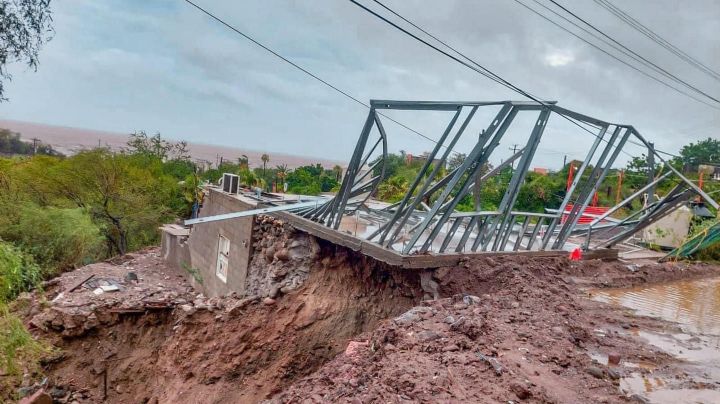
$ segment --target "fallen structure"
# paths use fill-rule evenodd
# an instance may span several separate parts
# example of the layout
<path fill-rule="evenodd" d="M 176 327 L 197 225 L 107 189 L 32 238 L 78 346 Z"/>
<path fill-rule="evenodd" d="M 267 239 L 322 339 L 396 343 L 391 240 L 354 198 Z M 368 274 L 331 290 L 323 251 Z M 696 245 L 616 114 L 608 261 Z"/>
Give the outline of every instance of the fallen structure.
<path fill-rule="evenodd" d="M 239 244 L 243 256 L 233 260 L 243 266 L 250 252 L 252 233 L 248 224 L 255 214 L 269 213 L 307 234 L 360 252 L 384 263 L 405 268 L 433 268 L 456 264 L 464 257 L 475 255 L 520 254 L 547 256 L 565 255 L 569 251 L 582 247 L 590 257 L 612 257 L 617 255 L 613 248 L 685 204 L 691 197 L 698 195 L 717 210 L 718 203 L 664 160 L 663 156 L 632 126 L 608 122 L 562 108 L 554 103 L 504 101 L 496 102 L 373 101 L 339 190 L 333 198 L 298 199 L 289 201 L 248 194 L 230 197 L 240 201 L 230 208 L 225 201 L 222 209 L 205 208 L 200 217 L 184 222 L 199 228 L 190 231 L 190 244 L 199 243 L 205 257 L 215 260 L 215 255 L 206 252 L 220 249 L 233 250 L 229 245 Z M 529 171 L 548 122 L 554 114 L 590 132 L 594 138 L 558 209 L 542 213 L 517 210 L 519 190 Z M 383 124 L 385 110 L 413 111 L 417 113 L 446 112 L 452 115 L 442 134 L 424 160 L 423 165 L 401 201 L 391 204 L 372 200 L 387 173 L 389 136 Z M 585 211 L 625 145 L 630 142 L 646 147 L 649 171 L 646 185 L 601 215 L 589 215 Z M 507 166 L 517 163 L 498 208 L 492 211 L 461 212 L 456 209 L 461 200 Z M 530 115 L 535 119 L 523 146 L 496 168 L 487 170 L 487 164 L 503 138 L 521 118 Z M 477 139 L 459 166 L 446 173 L 447 163 L 452 154 L 460 152 L 458 145 L 464 135 Z M 477 133 L 470 133 L 468 129 L 482 110 L 491 110 L 495 116 Z M 611 216 L 641 196 L 647 199 L 643 206 L 622 220 Z M 667 195 L 655 200 L 654 191 L 658 183 L 672 179 L 678 182 Z M 217 262 L 204 263 L 205 268 L 222 267 L 220 255 Z M 662 173 L 654 173 L 656 159 L 662 163 Z M 213 236 L 224 232 L 232 235 L 224 241 Z M 230 225 L 218 224 L 224 221 L 233 221 Z"/>

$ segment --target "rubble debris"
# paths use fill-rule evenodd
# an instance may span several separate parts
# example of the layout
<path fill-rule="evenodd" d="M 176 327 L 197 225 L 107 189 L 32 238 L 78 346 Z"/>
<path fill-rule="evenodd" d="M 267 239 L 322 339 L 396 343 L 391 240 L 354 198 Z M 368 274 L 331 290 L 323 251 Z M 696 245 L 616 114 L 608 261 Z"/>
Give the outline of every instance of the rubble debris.
<path fill-rule="evenodd" d="M 622 264 L 591 262 L 571 263 L 565 259 L 481 258 L 431 272 L 440 297 L 428 301 L 419 273 L 392 269 L 369 258 L 326 242 L 306 243 L 287 234 L 284 226 L 267 220 L 267 232 L 286 239 L 284 247 L 269 244 L 275 251 L 268 262 L 266 247 L 255 249 L 252 259 L 257 294 L 208 297 L 193 290 L 180 274 L 168 269 L 154 249 L 124 257 L 123 261 L 94 264 L 63 275 L 45 291 L 21 297 L 30 303 L 24 318 L 35 325 L 34 334 L 52 339 L 63 355 L 46 365 L 52 384 L 44 390 L 53 397 L 65 391 L 64 402 L 98 402 L 105 398 L 108 402 L 361 402 L 413 401 L 418 402 L 504 402 L 522 400 L 542 402 L 627 402 L 629 396 L 617 389 L 617 379 L 627 376 L 623 369 L 593 362 L 587 352 L 611 352 L 624 362 L 649 362 L 678 377 L 677 381 L 692 389 L 692 379 L 671 366 L 675 360 L 663 352 L 644 346 L 630 336 L 634 329 L 666 326 L 657 319 L 635 317 L 583 297 L 582 286 L 620 286 L 665 278 L 707 275 L 718 269 L 710 266 L 648 267 L 631 274 Z M 85 286 L 67 294 L 67 289 L 92 273 L 99 279 L 114 279 L 122 290 L 96 296 Z M 280 268 L 302 281 L 293 289 L 274 276 Z M 312 245 L 313 255 L 293 255 L 292 249 Z M 288 248 L 288 262 L 274 256 L 281 248 Z M 123 277 L 131 270 L 140 282 L 129 282 Z M 56 300 L 48 304 L 39 293 Z"/>
<path fill-rule="evenodd" d="M 489 365 L 494 371 L 496 375 L 497 376 L 501 376 L 504 371 L 503 367 L 497 359 L 492 357 L 489 357 L 481 353 L 476 353 L 476 354 L 480 359 L 483 362 Z"/>

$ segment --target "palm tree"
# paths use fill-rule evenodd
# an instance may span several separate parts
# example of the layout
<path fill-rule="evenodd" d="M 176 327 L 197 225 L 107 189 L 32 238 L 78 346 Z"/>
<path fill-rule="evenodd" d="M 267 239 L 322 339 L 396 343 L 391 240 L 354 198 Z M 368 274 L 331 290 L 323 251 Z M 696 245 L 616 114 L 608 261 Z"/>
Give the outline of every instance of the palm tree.
<path fill-rule="evenodd" d="M 335 165 L 332 170 L 335 173 L 336 181 L 339 182 L 341 181 L 342 173 L 343 175 L 343 170 L 341 166 L 337 165 Z"/>
<path fill-rule="evenodd" d="M 261 159 L 263 163 L 263 180 L 265 180 L 266 176 L 266 166 L 269 161 L 270 161 L 270 157 L 268 154 L 264 153 L 263 153 L 261 157 Z"/>
<path fill-rule="evenodd" d="M 248 156 L 243 154 L 242 156 L 238 158 L 239 169 L 248 169 L 249 167 L 249 160 Z"/>
<path fill-rule="evenodd" d="M 284 181 L 288 173 L 288 168 L 286 164 L 276 165 L 276 173 L 277 179 L 279 180 L 281 187 L 283 183 L 284 185 Z"/>

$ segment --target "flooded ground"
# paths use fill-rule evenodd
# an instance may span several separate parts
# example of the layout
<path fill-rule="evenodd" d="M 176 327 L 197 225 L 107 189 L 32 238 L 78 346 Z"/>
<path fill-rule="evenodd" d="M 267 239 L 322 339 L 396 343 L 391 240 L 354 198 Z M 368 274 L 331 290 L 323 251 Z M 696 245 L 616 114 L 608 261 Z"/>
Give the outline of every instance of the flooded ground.
<path fill-rule="evenodd" d="M 720 403 L 720 336 L 720 278 L 706 278 L 708 279 L 686 280 L 636 287 L 590 291 L 590 295 L 595 300 L 632 309 L 638 315 L 658 318 L 674 323 L 661 332 L 637 329 L 630 331 L 631 334 L 683 361 L 681 374 L 673 373 L 649 363 L 636 363 L 624 362 L 619 365 L 633 370 L 620 379 L 620 388 L 623 392 L 639 395 L 654 403 Z M 592 358 L 601 363 L 608 364 L 608 357 L 594 354 Z"/>

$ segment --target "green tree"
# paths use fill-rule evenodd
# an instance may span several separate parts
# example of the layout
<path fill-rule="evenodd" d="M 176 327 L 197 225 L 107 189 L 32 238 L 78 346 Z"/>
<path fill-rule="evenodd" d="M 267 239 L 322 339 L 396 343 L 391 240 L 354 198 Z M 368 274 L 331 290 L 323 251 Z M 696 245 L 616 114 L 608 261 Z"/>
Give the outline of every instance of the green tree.
<path fill-rule="evenodd" d="M 707 139 L 683 146 L 680 152 L 680 159 L 676 158 L 674 160 L 677 164 L 689 171 L 697 172 L 699 164 L 703 164 L 720 165 L 720 139 L 716 139 L 708 137 Z"/>
<path fill-rule="evenodd" d="M 103 239 L 99 228 L 92 220 L 85 210 L 77 208 L 40 207 L 30 202 L 26 202 L 14 209 L 6 209 L 7 214 L 0 217 L 0 238 L 12 242 L 17 246 L 34 257 L 34 261 L 43 267 L 46 273 L 50 274 L 56 271 L 69 269 L 92 262 L 103 256 Z M 10 208 L 7 204 L 3 208 Z"/>
<path fill-rule="evenodd" d="M 11 80 L 12 76 L 7 70 L 6 65 L 10 63 L 19 62 L 25 63 L 30 69 L 36 70 L 39 62 L 39 52 L 43 44 L 52 38 L 52 19 L 50 7 L 50 0 L 0 0 L 0 102 L 7 100 L 4 96 L 4 90 L 3 81 Z"/>
<path fill-rule="evenodd" d="M 268 154 L 264 153 L 263 153 L 261 157 L 262 163 L 263 163 L 263 167 L 262 178 L 267 182 L 266 168 L 267 164 L 270 160 L 270 156 Z"/>
<path fill-rule="evenodd" d="M 401 176 L 396 175 L 391 177 L 386 181 L 383 182 L 379 185 L 377 194 L 379 199 L 390 202 L 396 202 L 401 200 L 407 192 L 409 187 L 409 184 L 407 179 Z"/>

